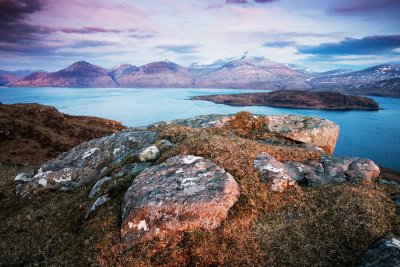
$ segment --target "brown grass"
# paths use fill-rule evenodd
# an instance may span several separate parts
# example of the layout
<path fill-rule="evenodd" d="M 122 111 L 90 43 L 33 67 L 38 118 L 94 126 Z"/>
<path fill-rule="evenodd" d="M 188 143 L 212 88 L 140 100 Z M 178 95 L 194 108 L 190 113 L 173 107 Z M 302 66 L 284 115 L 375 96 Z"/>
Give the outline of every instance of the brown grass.
<path fill-rule="evenodd" d="M 240 199 L 231 210 L 227 220 L 215 231 L 198 230 L 183 235 L 181 241 L 172 240 L 162 243 L 155 241 L 140 245 L 128 250 L 121 244 L 119 234 L 121 204 L 124 193 L 131 182 L 131 178 L 123 177 L 110 183 L 103 189 L 103 193 L 109 193 L 112 198 L 85 222 L 81 216 L 94 200 L 86 199 L 90 188 L 83 188 L 70 193 L 47 193 L 29 200 L 16 198 L 12 178 L 20 169 L 0 168 L 1 194 L 0 232 L 3 238 L 0 242 L 0 265 L 21 265 L 25 264 L 86 266 L 90 265 L 113 266 L 244 266 L 353 266 L 358 263 L 364 250 L 377 238 L 390 230 L 400 235 L 400 220 L 388 195 L 400 190 L 383 186 L 332 186 L 309 189 L 294 188 L 284 193 L 270 193 L 253 168 L 253 161 L 257 153 L 268 152 L 280 160 L 305 160 L 320 157 L 318 153 L 294 147 L 282 147 L 262 144 L 242 137 L 257 139 L 258 123 L 254 121 L 243 125 L 238 120 L 221 129 L 194 129 L 187 127 L 170 125 L 158 129 L 160 133 L 159 138 L 169 139 L 177 145 L 163 153 L 160 162 L 175 154 L 192 154 L 211 159 L 233 175 L 239 184 L 241 191 Z"/>

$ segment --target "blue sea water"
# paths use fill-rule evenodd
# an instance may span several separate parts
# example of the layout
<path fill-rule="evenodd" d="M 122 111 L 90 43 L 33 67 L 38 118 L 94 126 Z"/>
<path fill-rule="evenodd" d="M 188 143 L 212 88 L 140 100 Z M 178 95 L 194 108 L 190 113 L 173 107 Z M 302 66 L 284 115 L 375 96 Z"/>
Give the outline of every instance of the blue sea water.
<path fill-rule="evenodd" d="M 389 168 L 400 171 L 400 99 L 396 98 L 370 97 L 380 104 L 381 110 L 377 111 L 333 111 L 264 107 L 235 107 L 218 104 L 206 101 L 195 101 L 189 100 L 190 96 L 213 94 L 251 92 L 251 90 L 207 89 L 163 89 L 157 88 L 149 89 L 101 88 L 0 88 L 0 102 L 7 104 L 18 103 L 39 103 L 54 106 L 62 112 L 75 115 L 97 116 L 117 120 L 128 126 L 142 126 L 159 121 L 191 117 L 204 114 L 229 114 L 244 110 L 260 114 L 299 114 L 323 117 L 340 125 L 341 130 L 334 155 L 347 156 L 356 156 L 370 158 L 380 165 Z"/>

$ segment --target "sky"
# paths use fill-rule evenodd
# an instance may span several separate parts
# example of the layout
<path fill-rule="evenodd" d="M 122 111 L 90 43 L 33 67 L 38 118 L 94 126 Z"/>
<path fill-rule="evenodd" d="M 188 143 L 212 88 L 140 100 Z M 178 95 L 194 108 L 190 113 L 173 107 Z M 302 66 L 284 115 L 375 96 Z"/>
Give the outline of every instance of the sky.
<path fill-rule="evenodd" d="M 0 0 L 0 69 L 11 70 L 32 68 L 53 71 L 63 68 L 81 59 L 106 68 L 111 68 L 119 63 L 128 63 L 138 66 L 155 61 L 168 60 L 184 66 L 189 66 L 193 63 L 207 64 L 219 59 L 237 57 L 248 51 L 252 55 L 261 56 L 277 62 L 297 64 L 319 71 L 341 68 L 360 69 L 383 63 L 400 63 L 400 0 L 338 0 L 332 1 L 308 0 L 123 0 Z"/>

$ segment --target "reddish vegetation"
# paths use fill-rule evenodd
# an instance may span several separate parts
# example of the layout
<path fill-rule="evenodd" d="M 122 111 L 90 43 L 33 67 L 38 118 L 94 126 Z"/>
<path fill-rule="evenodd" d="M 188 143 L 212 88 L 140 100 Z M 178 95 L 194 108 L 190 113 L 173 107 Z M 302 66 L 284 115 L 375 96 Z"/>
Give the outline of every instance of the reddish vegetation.
<path fill-rule="evenodd" d="M 194 100 L 204 100 L 211 101 L 218 104 L 224 104 L 234 106 L 272 106 L 277 107 L 300 108 L 323 109 L 340 109 L 344 110 L 351 109 L 374 110 L 379 110 L 379 105 L 373 100 L 366 97 L 347 95 L 337 92 L 318 92 L 294 90 L 280 90 L 267 93 L 254 93 L 232 94 L 198 96 L 191 98 Z"/>
<path fill-rule="evenodd" d="M 8 105 L 0 104 L 0 162 L 15 163 L 21 163 L 25 162 L 34 164 L 43 162 L 54 157 L 62 152 L 64 152 L 79 144 L 127 128 L 119 122 L 95 117 L 73 116 L 61 113 L 53 107 L 36 104 L 20 104 Z"/>

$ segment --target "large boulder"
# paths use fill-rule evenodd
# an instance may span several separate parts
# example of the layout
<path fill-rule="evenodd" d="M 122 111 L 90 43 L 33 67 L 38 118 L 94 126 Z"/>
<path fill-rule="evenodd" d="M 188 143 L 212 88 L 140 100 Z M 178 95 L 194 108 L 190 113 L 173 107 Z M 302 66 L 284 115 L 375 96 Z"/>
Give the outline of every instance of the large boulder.
<path fill-rule="evenodd" d="M 167 160 L 162 164 L 148 168 L 135 178 L 125 195 L 122 208 L 123 212 L 122 217 L 121 236 L 123 241 L 130 246 L 157 238 L 162 239 L 174 236 L 178 237 L 180 233 L 200 228 L 207 229 L 216 229 L 227 216 L 229 208 L 233 206 L 240 194 L 238 184 L 231 175 L 211 161 L 203 158 L 190 155 L 178 155 Z"/>
<path fill-rule="evenodd" d="M 392 267 L 396 267 L 400 266 L 400 238 L 390 233 L 384 237 L 377 241 L 373 244 L 371 246 L 367 251 L 364 256 L 360 267 L 379 267 L 383 266 Z"/>
<path fill-rule="evenodd" d="M 313 187 L 322 185 L 348 183 L 355 184 L 369 184 L 378 178 L 380 171 L 379 167 L 371 160 L 354 157 L 340 157 L 330 156 L 322 157 L 320 161 L 296 162 L 289 161 L 284 163 L 280 162 L 270 155 L 263 153 L 258 155 L 254 161 L 254 167 L 260 174 L 262 180 L 268 184 L 269 188 L 273 191 L 277 191 L 281 192 L 298 183 Z"/>
<path fill-rule="evenodd" d="M 111 166 L 119 163 L 129 156 L 137 155 L 154 141 L 157 135 L 155 131 L 137 131 L 129 129 L 104 137 L 81 144 L 42 165 L 36 173 L 23 173 L 18 175 L 14 180 L 21 182 L 17 187 L 17 192 L 21 195 L 26 195 L 52 189 L 68 190 L 79 186 L 93 183 L 100 179 L 105 171 Z"/>
<path fill-rule="evenodd" d="M 328 154 L 333 154 L 340 129 L 338 125 L 330 121 L 323 118 L 299 115 L 253 115 L 253 118 L 261 119 L 263 123 L 262 131 L 268 134 L 268 139 L 270 139 L 272 135 L 282 139 L 288 139 L 298 143 L 310 144 L 311 145 L 321 149 Z M 174 124 L 192 127 L 194 128 L 217 127 L 222 127 L 226 125 L 231 121 L 235 119 L 235 115 L 224 115 L 212 114 L 210 115 L 203 115 L 188 119 L 174 120 L 163 124 Z M 162 122 L 153 125 L 159 125 L 164 123 Z"/>
<path fill-rule="evenodd" d="M 323 149 L 326 153 L 331 154 L 333 153 L 335 148 L 340 129 L 338 125 L 328 120 L 322 118 L 298 115 L 273 115 L 269 116 L 265 116 L 265 124 L 268 132 L 277 134 L 286 138 L 308 144 L 312 144 Z"/>

